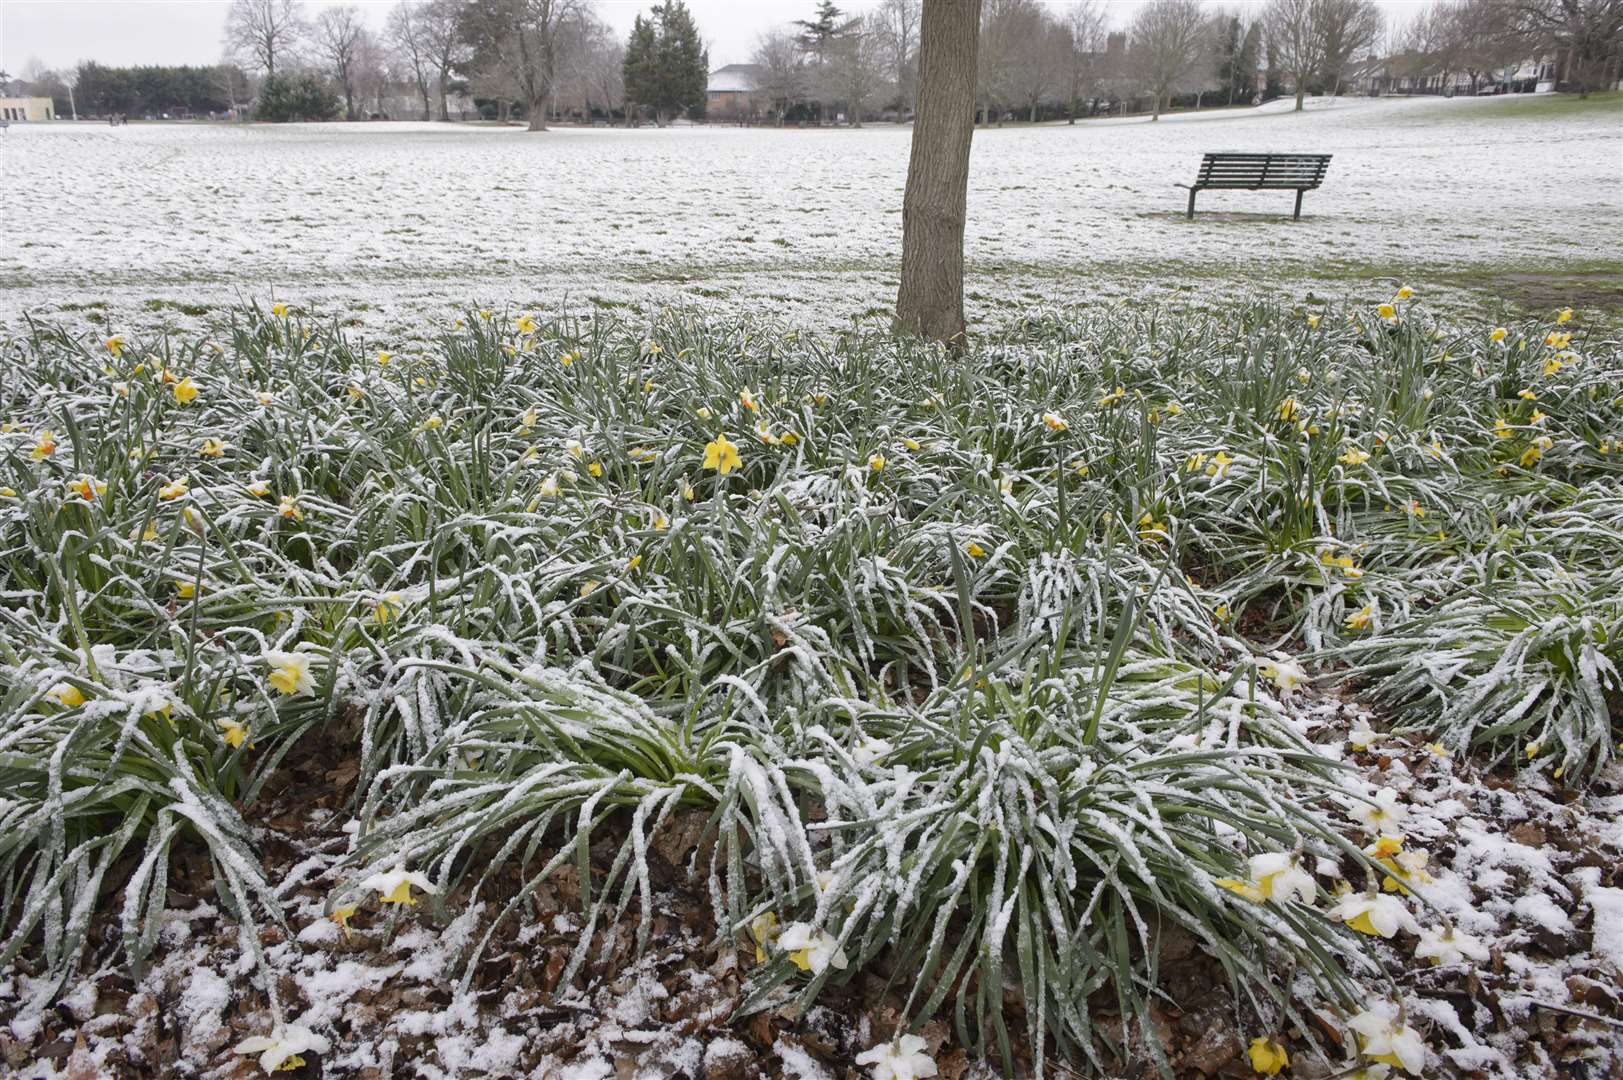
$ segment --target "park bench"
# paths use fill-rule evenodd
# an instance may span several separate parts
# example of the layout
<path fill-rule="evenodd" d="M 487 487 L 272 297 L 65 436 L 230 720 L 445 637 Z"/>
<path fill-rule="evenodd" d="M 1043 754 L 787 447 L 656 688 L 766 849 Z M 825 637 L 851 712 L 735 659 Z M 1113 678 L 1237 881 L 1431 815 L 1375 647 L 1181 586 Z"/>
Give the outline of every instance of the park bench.
<path fill-rule="evenodd" d="M 1303 192 L 1321 187 L 1331 159 L 1330 154 L 1209 152 L 1204 155 L 1196 182 L 1192 185 L 1176 184 L 1189 190 L 1187 218 L 1194 218 L 1196 194 L 1202 190 L 1295 190 L 1296 198 L 1293 219 L 1300 219 Z"/>

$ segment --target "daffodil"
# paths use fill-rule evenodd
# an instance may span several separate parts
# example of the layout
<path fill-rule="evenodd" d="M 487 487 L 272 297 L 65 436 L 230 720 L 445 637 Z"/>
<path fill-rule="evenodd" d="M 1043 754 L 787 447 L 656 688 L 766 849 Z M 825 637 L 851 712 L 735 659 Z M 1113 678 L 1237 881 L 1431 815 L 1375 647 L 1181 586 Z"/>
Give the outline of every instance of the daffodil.
<path fill-rule="evenodd" d="M 201 388 L 188 376 L 173 385 L 172 392 L 174 399 L 178 404 L 187 405 L 195 401 L 199 394 Z"/>
<path fill-rule="evenodd" d="M 1397 312 L 1395 306 L 1389 303 L 1378 305 L 1377 312 L 1378 316 L 1384 321 L 1391 323 L 1396 322 L 1397 316 Z"/>
<path fill-rule="evenodd" d="M 1208 458 L 1206 454 L 1197 452 L 1189 456 L 1186 460 L 1186 471 L 1191 473 L 1199 471 L 1204 467 Z"/>
<path fill-rule="evenodd" d="M 1365 935 L 1391 938 L 1400 930 L 1418 933 L 1419 927 L 1403 902 L 1394 896 L 1372 892 L 1346 895 L 1326 913 L 1330 919 L 1343 922 L 1350 928 Z"/>
<path fill-rule="evenodd" d="M 397 868 L 390 871 L 372 874 L 360 882 L 360 888 L 373 890 L 379 894 L 380 902 L 404 905 L 415 905 L 416 901 L 410 893 L 413 885 L 421 891 L 432 894 L 439 891 L 427 876 L 419 872 Z"/>
<path fill-rule="evenodd" d="M 68 482 L 67 486 L 70 492 L 86 501 L 93 501 L 99 496 L 106 492 L 106 483 L 87 473 L 75 480 Z"/>
<path fill-rule="evenodd" d="M 56 452 L 57 444 L 51 431 L 45 430 L 37 434 L 29 456 L 34 461 L 40 461 L 50 456 Z"/>
<path fill-rule="evenodd" d="M 351 938 L 351 931 L 347 921 L 354 916 L 357 910 L 355 904 L 336 907 L 328 914 L 327 918 L 340 927 L 346 941 Z"/>
<path fill-rule="evenodd" d="M 390 592 L 377 600 L 373 607 L 374 620 L 380 625 L 385 625 L 397 618 L 403 608 L 403 598 L 399 592 Z"/>
<path fill-rule="evenodd" d="M 1250 881 L 1225 878 L 1216 880 L 1216 884 L 1258 903 L 1272 901 L 1281 904 L 1294 900 L 1304 904 L 1311 904 L 1318 890 L 1312 877 L 1301 865 L 1297 855 L 1286 852 L 1269 852 L 1251 856 L 1248 862 L 1250 874 Z"/>
<path fill-rule="evenodd" d="M 1369 751 L 1379 740 L 1382 735 L 1369 727 L 1367 721 L 1360 721 L 1358 725 L 1349 731 L 1347 740 L 1349 748 L 1358 752 Z"/>
<path fill-rule="evenodd" d="M 1357 447 L 1349 447 L 1336 459 L 1341 463 L 1351 466 L 1360 465 L 1368 461 L 1371 454 Z"/>
<path fill-rule="evenodd" d="M 1373 615 L 1373 609 L 1371 605 L 1367 605 L 1344 620 L 1344 625 L 1348 630 L 1360 631 L 1367 628 Z"/>
<path fill-rule="evenodd" d="M 1564 324 L 1572 320 L 1574 316 L 1574 312 L 1572 308 L 1568 307 L 1562 309 L 1557 315 L 1556 320 L 1557 324 Z"/>
<path fill-rule="evenodd" d="M 1418 1032 L 1404 1023 L 1394 1008 L 1384 1001 L 1373 1005 L 1351 1018 L 1348 1024 L 1358 1036 L 1360 1049 L 1363 1055 L 1373 1061 L 1400 1068 L 1414 1075 L 1420 1075 L 1425 1065 L 1426 1056 L 1424 1042 Z"/>
<path fill-rule="evenodd" d="M 754 396 L 750 389 L 746 388 L 740 391 L 739 399 L 742 407 L 752 412 L 757 411 L 758 405 Z"/>
<path fill-rule="evenodd" d="M 927 1042 L 922 1036 L 907 1034 L 887 1043 L 879 1044 L 856 1056 L 855 1064 L 871 1066 L 873 1080 L 923 1080 L 938 1075 L 937 1064 L 927 1051 Z"/>
<path fill-rule="evenodd" d="M 223 440 L 213 437 L 209 437 L 204 439 L 199 451 L 202 457 L 217 458 L 222 457 L 229 444 Z"/>
<path fill-rule="evenodd" d="M 1280 1044 L 1268 1038 L 1259 1036 L 1251 1041 L 1248 1047 L 1247 1055 L 1254 1072 L 1265 1076 L 1275 1076 L 1289 1064 L 1289 1056 Z"/>
<path fill-rule="evenodd" d="M 1395 295 L 1395 299 L 1400 300 L 1407 300 L 1413 296 L 1413 289 L 1406 285 L 1402 285 L 1397 291 Z"/>
<path fill-rule="evenodd" d="M 1167 522 L 1155 519 L 1150 511 L 1145 511 L 1137 521 L 1140 539 L 1145 541 L 1156 542 L 1164 538 L 1168 532 L 1168 526 Z"/>
<path fill-rule="evenodd" d="M 1097 403 L 1098 407 L 1103 408 L 1111 407 L 1119 403 L 1125 397 L 1125 390 L 1122 386 L 1118 385 L 1110 392 L 1098 399 Z"/>
<path fill-rule="evenodd" d="M 82 692 L 71 683 L 64 681 L 55 684 L 45 692 L 44 698 L 66 708 L 76 708 L 81 706 L 85 703 L 86 699 Z"/>
<path fill-rule="evenodd" d="M 1506 328 L 1502 327 L 1495 327 L 1489 334 L 1490 341 L 1496 344 L 1501 343 L 1505 340 L 1508 334 Z"/>
<path fill-rule="evenodd" d="M 1397 793 L 1392 787 L 1382 787 L 1370 802 L 1361 801 L 1356 803 L 1350 813 L 1353 818 L 1361 823 L 1371 835 L 1401 835 L 1403 822 L 1406 816 L 1406 812 L 1400 801 Z"/>
<path fill-rule="evenodd" d="M 1221 478 L 1225 476 L 1235 459 L 1231 458 L 1224 451 L 1218 450 L 1213 456 L 1210 464 L 1208 464 L 1205 471 L 1208 476 Z"/>
<path fill-rule="evenodd" d="M 874 452 L 868 459 L 869 469 L 875 472 L 881 471 L 885 468 L 886 460 L 882 453 Z"/>
<path fill-rule="evenodd" d="M 255 1036 L 244 1040 L 235 1046 L 233 1052 L 242 1055 L 259 1054 L 259 1063 L 267 1074 L 296 1069 L 306 1064 L 302 1054 L 308 1052 L 323 1054 L 328 1052 L 330 1044 L 326 1038 L 315 1034 L 306 1028 L 298 1025 L 278 1025 L 269 1037 Z M 285 310 L 277 312 L 273 309 L 274 314 L 285 314 Z"/>
<path fill-rule="evenodd" d="M 115 358 L 120 358 L 127 347 L 127 340 L 121 335 L 113 335 L 104 341 L 104 348 Z"/>
<path fill-rule="evenodd" d="M 283 318 L 287 316 L 289 312 L 288 306 L 282 302 L 277 302 L 272 304 L 270 309 L 271 313 L 274 317 Z"/>
<path fill-rule="evenodd" d="M 1067 430 L 1069 425 L 1065 418 L 1059 414 L 1052 412 L 1042 414 L 1041 420 L 1049 430 L 1057 432 Z"/>
<path fill-rule="evenodd" d="M 831 966 L 841 970 L 847 967 L 847 957 L 834 938 L 824 931 L 814 929 L 810 924 L 801 922 L 792 924 L 784 928 L 776 943 L 779 948 L 788 954 L 790 961 L 802 970 L 820 974 Z"/>
<path fill-rule="evenodd" d="M 969 541 L 965 548 L 965 552 L 971 559 L 979 559 L 984 557 L 987 553 L 983 547 L 974 541 Z"/>
<path fill-rule="evenodd" d="M 303 513 L 294 495 L 285 495 L 281 498 L 278 510 L 279 516 L 285 519 L 295 521 L 302 521 Z"/>
<path fill-rule="evenodd" d="M 159 493 L 160 499 L 164 501 L 173 501 L 183 497 L 189 492 L 189 483 L 184 477 L 172 481 L 160 488 Z"/>
<path fill-rule="evenodd" d="M 240 748 L 247 742 L 248 734 L 247 728 L 237 720 L 221 718 L 216 720 L 216 724 L 221 728 L 221 737 L 226 744 L 233 749 Z"/>
<path fill-rule="evenodd" d="M 305 695 L 312 692 L 314 684 L 310 669 L 310 660 L 307 655 L 282 651 L 267 651 L 263 656 L 270 668 L 268 679 L 271 686 L 285 696 Z"/>
<path fill-rule="evenodd" d="M 1478 939 L 1451 926 L 1423 929 L 1414 955 L 1418 959 L 1430 959 L 1434 965 L 1453 965 L 1469 960 L 1479 963 L 1487 962 L 1490 958 L 1490 951 Z"/>
<path fill-rule="evenodd" d="M 736 445 L 729 441 L 724 434 L 719 434 L 717 438 L 706 444 L 702 467 L 716 471 L 720 476 L 727 476 L 731 471 L 743 467 Z"/>
<path fill-rule="evenodd" d="M 756 943 L 755 955 L 757 963 L 764 963 L 766 959 L 766 949 L 776 944 L 778 936 L 778 922 L 774 913 L 766 912 L 755 917 L 750 924 L 750 931 Z"/>
<path fill-rule="evenodd" d="M 515 328 L 521 334 L 530 335 L 536 332 L 537 326 L 532 316 L 528 314 L 524 314 L 515 318 Z"/>
<path fill-rule="evenodd" d="M 1306 680 L 1306 674 L 1303 668 L 1288 660 L 1276 657 L 1258 664 L 1257 669 L 1259 674 L 1273 682 L 1276 688 L 1288 694 L 1292 692 Z"/>
<path fill-rule="evenodd" d="M 1309 314 L 1306 318 L 1306 322 L 1309 329 L 1316 329 L 1320 326 L 1321 316 L 1317 314 Z"/>
<path fill-rule="evenodd" d="M 268 496 L 270 492 L 270 488 L 269 483 L 263 480 L 254 480 L 245 486 L 245 491 L 254 498 L 264 498 Z"/>
<path fill-rule="evenodd" d="M 538 490 L 538 494 L 543 497 L 551 498 L 556 497 L 560 494 L 561 487 L 559 477 L 556 473 L 544 479 Z"/>
<path fill-rule="evenodd" d="M 1515 430 L 1502 417 L 1496 419 L 1493 429 L 1493 433 L 1497 439 L 1507 439 L 1512 438 L 1515 434 Z"/>

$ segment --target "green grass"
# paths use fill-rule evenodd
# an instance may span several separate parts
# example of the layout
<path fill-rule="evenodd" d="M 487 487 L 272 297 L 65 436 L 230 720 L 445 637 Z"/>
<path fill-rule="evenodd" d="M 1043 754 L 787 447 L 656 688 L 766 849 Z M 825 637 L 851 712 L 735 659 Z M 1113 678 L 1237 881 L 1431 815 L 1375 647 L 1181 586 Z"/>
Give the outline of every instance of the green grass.
<path fill-rule="evenodd" d="M 0 343 L 0 592 L 0 949 L 35 966 L 41 1003 L 73 978 L 95 913 L 117 912 L 125 957 L 138 967 L 152 950 L 173 845 L 206 849 L 232 913 L 248 926 L 281 918 L 243 824 L 282 755 L 318 726 L 357 722 L 359 843 L 334 906 L 376 902 L 371 874 L 409 866 L 457 896 L 483 896 L 504 868 L 524 884 L 499 902 L 507 919 L 561 866 L 580 872 L 584 926 L 571 968 L 586 971 L 600 929 L 652 904 L 648 838 L 679 811 L 710 823 L 692 865 L 725 936 L 763 944 L 747 1008 L 787 991 L 801 1003 L 865 970 L 891 970 L 910 1025 L 949 1016 L 963 1045 L 1007 1065 L 1020 1030 L 1004 1000 L 1017 987 L 1033 1051 L 1111 1073 L 1150 1027 L 1160 938 L 1173 926 L 1193 936 L 1227 976 L 1248 1028 L 1313 1030 L 1306 1007 L 1352 1008 L 1388 977 L 1361 937 L 1324 915 L 1334 874 L 1321 876 L 1314 902 L 1251 903 L 1226 887 L 1256 854 L 1291 852 L 1359 883 L 1379 878 L 1348 832 L 1342 767 L 1301 736 L 1279 666 L 1292 653 L 1314 681 L 1367 695 L 1391 726 L 1582 786 L 1616 755 L 1623 588 L 1623 375 L 1617 343 L 1576 323 L 1448 321 L 1400 300 L 1388 319 L 1369 306 L 1235 304 L 1204 316 L 1152 307 L 1013 319 L 962 354 L 864 329 L 816 335 L 750 321 L 540 322 L 474 311 L 423 346 L 364 340 L 297 314 L 235 309 L 227 334 L 106 344 L 42 326 Z M 850 965 L 804 972 L 773 941 L 790 924 L 835 938 Z M 736 470 L 705 466 L 724 438 L 738 448 Z"/>

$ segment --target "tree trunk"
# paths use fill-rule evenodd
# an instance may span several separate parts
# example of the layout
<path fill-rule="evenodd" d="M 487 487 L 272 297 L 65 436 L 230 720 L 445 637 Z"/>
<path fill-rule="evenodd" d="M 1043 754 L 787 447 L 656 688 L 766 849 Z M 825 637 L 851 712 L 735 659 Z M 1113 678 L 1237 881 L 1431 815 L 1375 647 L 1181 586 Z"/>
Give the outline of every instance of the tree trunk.
<path fill-rule="evenodd" d="M 1304 105 L 1305 90 L 1300 79 L 1299 79 L 1296 87 L 1294 111 L 1303 111 Z"/>
<path fill-rule="evenodd" d="M 963 308 L 964 242 L 970 150 L 974 125 L 975 91 L 981 0 L 929 0 L 924 6 L 920 39 L 919 80 L 904 201 L 902 267 L 895 322 L 898 329 L 941 341 L 963 343 L 965 332 Z"/>
<path fill-rule="evenodd" d="M 346 84 L 345 88 L 346 108 L 346 120 L 353 121 L 357 119 L 353 96 L 353 88 Z"/>
<path fill-rule="evenodd" d="M 442 84 L 439 91 L 439 117 L 441 121 L 449 121 L 448 102 L 448 97 Z"/>
<path fill-rule="evenodd" d="M 546 102 L 544 98 L 540 100 L 532 100 L 527 103 L 528 132 L 539 132 L 547 130 L 545 110 Z"/>
<path fill-rule="evenodd" d="M 1162 95 L 1160 91 L 1156 91 L 1153 96 L 1153 109 L 1152 122 L 1158 122 L 1161 112 Z"/>

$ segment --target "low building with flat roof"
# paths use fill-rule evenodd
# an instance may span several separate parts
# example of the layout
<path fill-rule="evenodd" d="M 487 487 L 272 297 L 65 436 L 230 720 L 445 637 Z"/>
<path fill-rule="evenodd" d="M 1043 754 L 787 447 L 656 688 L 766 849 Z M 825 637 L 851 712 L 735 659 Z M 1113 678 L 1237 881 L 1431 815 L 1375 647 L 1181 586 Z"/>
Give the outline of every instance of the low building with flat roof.
<path fill-rule="evenodd" d="M 50 97 L 0 97 L 0 121 L 13 122 L 47 121 L 56 119 L 53 102 Z"/>

